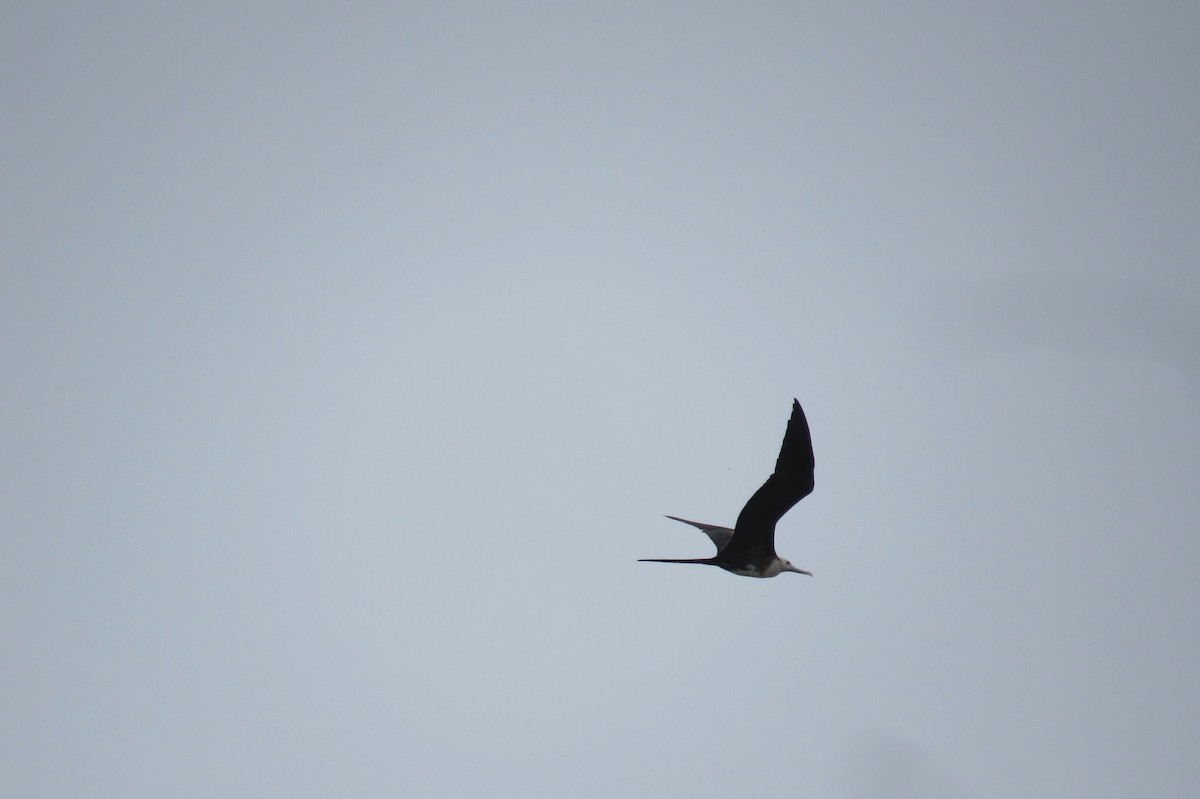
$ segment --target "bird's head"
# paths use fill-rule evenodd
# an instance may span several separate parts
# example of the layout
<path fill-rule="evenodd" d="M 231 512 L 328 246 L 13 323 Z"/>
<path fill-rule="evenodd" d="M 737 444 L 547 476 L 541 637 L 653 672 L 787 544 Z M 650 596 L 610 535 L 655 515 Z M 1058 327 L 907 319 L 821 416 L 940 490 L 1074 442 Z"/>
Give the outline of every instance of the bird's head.
<path fill-rule="evenodd" d="M 812 576 L 811 572 L 796 567 L 789 561 L 785 559 L 782 562 L 782 567 L 781 571 L 786 572 L 792 572 Z"/>

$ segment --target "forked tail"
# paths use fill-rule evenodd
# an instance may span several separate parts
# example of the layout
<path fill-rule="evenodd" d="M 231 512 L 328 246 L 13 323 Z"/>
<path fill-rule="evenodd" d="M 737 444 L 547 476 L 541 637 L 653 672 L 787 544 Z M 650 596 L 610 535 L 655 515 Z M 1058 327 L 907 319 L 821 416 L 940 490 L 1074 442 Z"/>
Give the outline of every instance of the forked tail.
<path fill-rule="evenodd" d="M 681 563 L 690 564 L 702 564 L 715 565 L 715 559 L 711 558 L 701 558 L 699 559 L 639 559 L 639 562 Z"/>

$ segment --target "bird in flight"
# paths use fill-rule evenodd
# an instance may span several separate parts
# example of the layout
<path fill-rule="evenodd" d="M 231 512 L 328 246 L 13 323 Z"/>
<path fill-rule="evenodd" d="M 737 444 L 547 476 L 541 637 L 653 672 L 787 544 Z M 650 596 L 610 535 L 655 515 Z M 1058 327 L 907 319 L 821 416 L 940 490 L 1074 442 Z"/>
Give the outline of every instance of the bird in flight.
<path fill-rule="evenodd" d="M 795 399 L 774 472 L 746 503 L 738 517 L 734 529 L 691 521 L 673 516 L 669 518 L 695 526 L 707 534 L 717 548 L 717 554 L 710 558 L 688 559 L 642 559 L 638 562 L 687 563 L 714 565 L 738 575 L 762 578 L 773 577 L 783 572 L 793 572 L 812 576 L 811 572 L 800 569 L 777 555 L 774 546 L 775 525 L 783 515 L 814 489 L 814 458 L 808 424 L 799 401 Z"/>

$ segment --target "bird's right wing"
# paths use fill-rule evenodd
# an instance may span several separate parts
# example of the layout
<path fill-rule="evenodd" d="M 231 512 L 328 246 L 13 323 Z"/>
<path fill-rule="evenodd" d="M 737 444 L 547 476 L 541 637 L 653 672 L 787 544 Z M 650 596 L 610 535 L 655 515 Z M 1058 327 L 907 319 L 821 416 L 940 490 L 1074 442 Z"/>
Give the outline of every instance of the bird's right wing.
<path fill-rule="evenodd" d="M 712 541 L 717 549 L 718 553 L 725 548 L 735 531 L 729 528 L 701 523 L 684 519 L 683 518 L 667 515 L 665 517 L 688 524 L 701 529 Z"/>
<path fill-rule="evenodd" d="M 794 400 L 793 409 L 785 434 L 774 472 L 746 503 L 737 520 L 729 554 L 752 560 L 758 553 L 774 554 L 774 528 L 779 519 L 798 502 L 813 491 L 814 483 L 814 458 L 810 432 L 805 415 L 798 401 Z"/>

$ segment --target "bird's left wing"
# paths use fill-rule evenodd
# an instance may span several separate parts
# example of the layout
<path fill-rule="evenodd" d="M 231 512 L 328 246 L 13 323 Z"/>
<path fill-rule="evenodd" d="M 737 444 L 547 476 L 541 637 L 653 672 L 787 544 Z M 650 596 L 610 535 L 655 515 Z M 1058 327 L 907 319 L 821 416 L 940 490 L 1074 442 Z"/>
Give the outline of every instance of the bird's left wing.
<path fill-rule="evenodd" d="M 691 525 L 700 529 L 711 539 L 717 549 L 718 553 L 724 549 L 734 534 L 734 530 L 729 528 L 692 521 L 677 517 L 667 515 L 665 517 Z"/>

